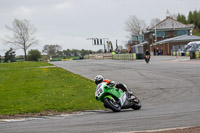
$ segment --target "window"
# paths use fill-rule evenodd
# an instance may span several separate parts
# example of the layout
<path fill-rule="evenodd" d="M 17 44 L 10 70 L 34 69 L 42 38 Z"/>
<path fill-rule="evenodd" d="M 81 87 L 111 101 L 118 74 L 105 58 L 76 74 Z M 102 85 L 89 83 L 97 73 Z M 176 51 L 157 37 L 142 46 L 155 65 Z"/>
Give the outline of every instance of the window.
<path fill-rule="evenodd" d="M 133 36 L 133 40 L 136 41 L 138 41 L 138 37 L 137 36 Z"/>
<path fill-rule="evenodd" d="M 168 31 L 160 31 L 156 32 L 157 37 L 168 37 L 169 36 Z"/>
<path fill-rule="evenodd" d="M 157 37 L 161 37 L 165 36 L 165 32 L 163 31 L 160 31 L 156 32 L 156 34 Z"/>
<path fill-rule="evenodd" d="M 165 31 L 165 37 L 168 37 L 169 36 L 169 32 L 167 31 Z"/>
<path fill-rule="evenodd" d="M 174 36 L 178 36 L 186 34 L 188 34 L 188 31 L 186 30 L 177 30 L 179 31 L 174 31 Z"/>

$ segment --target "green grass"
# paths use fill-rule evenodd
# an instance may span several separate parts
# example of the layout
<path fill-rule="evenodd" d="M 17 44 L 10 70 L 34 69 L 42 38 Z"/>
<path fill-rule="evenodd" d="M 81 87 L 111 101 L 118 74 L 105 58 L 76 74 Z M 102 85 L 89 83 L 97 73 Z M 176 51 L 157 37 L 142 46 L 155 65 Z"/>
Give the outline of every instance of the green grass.
<path fill-rule="evenodd" d="M 72 73 L 61 68 L 55 67 L 43 67 L 46 66 L 52 66 L 51 64 L 40 62 L 18 62 L 16 63 L 1 63 L 0 66 L 0 115 L 24 114 L 29 113 L 36 113 L 44 111 L 66 111 L 68 112 L 84 110 L 103 109 L 102 103 L 96 101 L 94 97 L 95 85 L 93 81 Z"/>

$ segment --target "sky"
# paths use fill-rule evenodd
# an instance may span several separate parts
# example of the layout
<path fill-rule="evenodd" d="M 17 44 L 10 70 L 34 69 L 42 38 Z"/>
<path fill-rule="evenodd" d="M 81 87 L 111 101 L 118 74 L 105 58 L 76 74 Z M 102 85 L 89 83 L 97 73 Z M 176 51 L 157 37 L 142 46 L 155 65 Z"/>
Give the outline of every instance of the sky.
<path fill-rule="evenodd" d="M 124 46 L 128 41 L 127 37 L 129 34 L 125 29 L 125 22 L 133 15 L 137 16 L 139 19 L 143 19 L 146 23 L 147 27 L 153 18 L 158 18 L 162 20 L 166 18 L 167 9 L 171 14 L 176 14 L 180 13 L 187 16 L 189 11 L 200 10 L 200 0 L 0 0 L 0 55 L 4 55 L 6 51 L 8 51 L 11 46 L 15 49 L 17 55 L 23 55 L 23 51 L 20 49 L 18 49 L 12 45 L 4 44 L 1 40 L 7 35 L 11 34 L 5 27 L 6 25 L 12 27 L 12 23 L 15 18 L 17 19 L 24 20 L 24 19 L 29 20 L 31 24 L 37 29 L 35 35 L 39 42 L 38 44 L 31 47 L 27 50 L 36 49 L 42 51 L 44 45 L 51 44 L 56 44 L 62 46 L 62 50 L 69 49 L 83 49 L 94 50 L 103 49 L 102 45 L 100 46 L 92 45 L 92 41 L 86 38 L 108 38 L 113 44 L 115 49 L 115 43 L 117 39 L 119 45 Z"/>

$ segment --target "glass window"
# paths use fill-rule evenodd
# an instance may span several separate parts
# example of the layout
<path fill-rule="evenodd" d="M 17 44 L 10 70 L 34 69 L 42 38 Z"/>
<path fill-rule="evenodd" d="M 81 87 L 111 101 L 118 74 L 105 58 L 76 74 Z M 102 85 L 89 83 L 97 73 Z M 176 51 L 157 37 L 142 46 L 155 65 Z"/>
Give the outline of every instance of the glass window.
<path fill-rule="evenodd" d="M 168 37 L 169 36 L 169 32 L 167 31 L 165 31 L 165 37 Z"/>
<path fill-rule="evenodd" d="M 187 34 L 187 30 L 179 30 L 181 31 L 177 31 L 177 35 L 179 35 L 177 36 Z"/>
<path fill-rule="evenodd" d="M 156 32 L 157 37 L 168 37 L 169 35 L 168 31 L 160 31 Z"/>
<path fill-rule="evenodd" d="M 186 34 L 188 34 L 188 31 L 186 30 L 177 30 L 179 31 L 174 31 L 174 36 L 178 36 Z"/>
<path fill-rule="evenodd" d="M 136 36 L 134 36 L 133 39 L 134 41 L 138 41 L 138 37 Z"/>
<path fill-rule="evenodd" d="M 157 31 L 159 32 L 156 32 L 157 37 L 161 37 L 165 36 L 165 32 L 161 31 Z"/>

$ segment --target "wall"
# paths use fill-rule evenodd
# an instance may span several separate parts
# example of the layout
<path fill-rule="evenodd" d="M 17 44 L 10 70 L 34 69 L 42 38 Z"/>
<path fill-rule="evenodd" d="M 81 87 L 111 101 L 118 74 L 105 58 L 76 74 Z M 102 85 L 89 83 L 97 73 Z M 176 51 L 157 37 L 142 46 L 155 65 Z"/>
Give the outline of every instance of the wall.
<path fill-rule="evenodd" d="M 153 46 L 152 47 L 151 49 L 154 51 L 155 49 L 155 51 L 159 50 L 157 51 L 162 51 L 162 55 L 172 55 L 171 50 L 172 50 L 172 46 L 179 45 L 177 46 L 184 45 L 185 45 L 189 43 L 189 41 L 185 41 L 187 42 L 174 42 L 161 44 Z"/>

